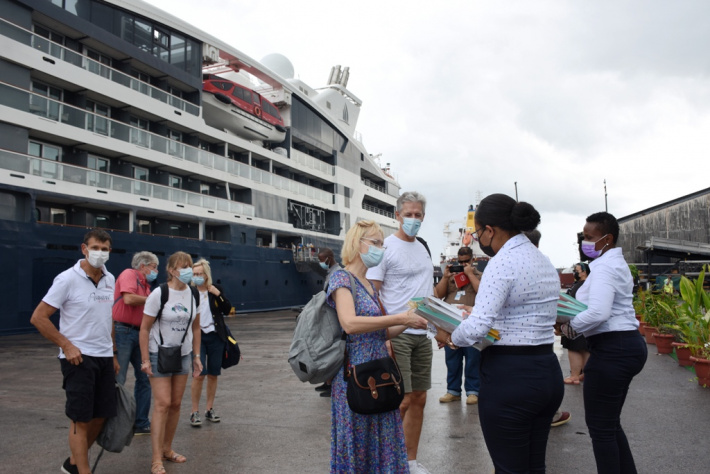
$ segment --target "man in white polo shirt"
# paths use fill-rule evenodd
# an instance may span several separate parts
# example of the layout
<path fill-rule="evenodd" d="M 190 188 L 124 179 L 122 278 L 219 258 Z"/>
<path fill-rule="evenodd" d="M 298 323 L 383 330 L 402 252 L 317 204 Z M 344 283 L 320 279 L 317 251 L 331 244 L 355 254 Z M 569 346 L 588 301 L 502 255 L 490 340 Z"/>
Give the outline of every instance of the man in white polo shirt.
<path fill-rule="evenodd" d="M 31 317 L 31 322 L 44 337 L 60 347 L 59 355 L 66 398 L 65 413 L 71 421 L 69 433 L 69 444 L 71 455 L 62 466 L 62 472 L 69 474 L 90 472 L 88 450 L 96 439 L 106 418 L 115 416 L 117 409 L 115 386 L 115 375 L 119 370 L 113 338 L 112 308 L 115 280 L 103 264 L 108 260 L 111 247 L 111 236 L 103 230 L 91 230 L 85 236 L 81 249 L 85 258 L 80 260 L 71 268 L 59 274 Z M 58 310 L 60 311 L 59 330 L 51 323 L 50 318 Z"/>
<path fill-rule="evenodd" d="M 382 262 L 377 266 L 369 269 L 367 275 L 380 293 L 380 297 L 387 315 L 409 310 L 408 303 L 413 297 L 425 297 L 433 294 L 433 264 L 427 248 L 416 237 L 424 217 L 426 202 L 424 196 L 416 192 L 405 192 L 398 198 L 396 217 L 400 224 L 399 230 L 385 239 L 384 244 L 386 248 Z M 412 473 L 425 474 L 429 472 L 416 459 L 423 421 L 427 392 L 431 387 L 432 341 L 426 337 L 426 330 L 408 329 L 391 341 L 403 378 L 405 389 L 405 398 L 400 406 L 410 471 Z"/>

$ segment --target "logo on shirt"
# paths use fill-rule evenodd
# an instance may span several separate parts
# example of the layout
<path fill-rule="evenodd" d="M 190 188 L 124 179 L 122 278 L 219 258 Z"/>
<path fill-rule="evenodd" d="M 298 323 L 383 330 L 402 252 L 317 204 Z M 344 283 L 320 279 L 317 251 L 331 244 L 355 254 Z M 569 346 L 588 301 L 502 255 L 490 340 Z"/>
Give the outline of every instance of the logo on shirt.
<path fill-rule="evenodd" d="M 89 295 L 88 302 L 107 303 L 112 303 L 112 296 L 107 294 L 99 294 L 94 292 Z"/>

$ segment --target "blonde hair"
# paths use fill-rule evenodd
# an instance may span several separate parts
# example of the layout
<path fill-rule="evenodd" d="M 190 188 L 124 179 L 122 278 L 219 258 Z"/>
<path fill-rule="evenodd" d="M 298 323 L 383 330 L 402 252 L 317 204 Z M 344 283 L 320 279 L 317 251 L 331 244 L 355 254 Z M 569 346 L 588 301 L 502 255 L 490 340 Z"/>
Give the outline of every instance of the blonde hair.
<path fill-rule="evenodd" d="M 202 266 L 205 276 L 205 285 L 209 287 L 212 283 L 212 278 L 210 262 L 204 259 L 200 259 L 192 265 L 193 271 L 196 266 Z"/>
<path fill-rule="evenodd" d="M 359 258 L 360 250 L 360 240 L 367 235 L 376 235 L 385 236 L 380 226 L 375 222 L 371 220 L 362 220 L 364 221 L 359 221 L 347 232 L 341 252 L 342 264 L 347 265 L 357 258 Z"/>
<path fill-rule="evenodd" d="M 167 281 L 171 281 L 173 277 L 170 273 L 170 270 L 180 267 L 181 268 L 186 265 L 192 267 L 192 259 L 190 255 L 186 252 L 178 251 L 173 254 L 169 257 L 166 265 Z"/>

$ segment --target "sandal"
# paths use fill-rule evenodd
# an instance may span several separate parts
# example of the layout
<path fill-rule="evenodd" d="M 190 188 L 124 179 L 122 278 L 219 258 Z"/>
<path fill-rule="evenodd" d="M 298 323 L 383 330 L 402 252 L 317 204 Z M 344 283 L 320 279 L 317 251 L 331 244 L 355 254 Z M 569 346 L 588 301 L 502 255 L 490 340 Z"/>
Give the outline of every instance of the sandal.
<path fill-rule="evenodd" d="M 151 474 L 166 474 L 166 471 L 163 465 L 162 461 L 153 461 L 151 465 Z"/>
<path fill-rule="evenodd" d="M 163 460 L 164 460 L 175 463 L 184 463 L 188 460 L 187 459 L 184 455 L 176 453 L 176 452 L 171 450 L 171 452 L 167 454 L 163 453 Z"/>
<path fill-rule="evenodd" d="M 569 384 L 578 385 L 580 384 L 580 380 L 576 377 L 572 376 L 568 376 L 563 380 L 565 384 Z"/>

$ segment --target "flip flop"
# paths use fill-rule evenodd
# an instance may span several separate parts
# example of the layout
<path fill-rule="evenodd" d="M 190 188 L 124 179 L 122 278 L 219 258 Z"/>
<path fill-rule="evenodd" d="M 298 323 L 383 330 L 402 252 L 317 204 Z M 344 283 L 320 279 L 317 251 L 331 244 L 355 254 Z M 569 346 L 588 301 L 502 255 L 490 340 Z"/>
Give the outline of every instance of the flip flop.
<path fill-rule="evenodd" d="M 162 461 L 153 461 L 151 467 L 151 474 L 166 474 L 166 471 L 163 465 Z"/>
<path fill-rule="evenodd" d="M 188 460 L 187 459 L 184 455 L 179 454 L 174 451 L 171 451 L 171 452 L 167 454 L 163 453 L 163 460 L 164 460 L 175 463 L 184 463 Z"/>
<path fill-rule="evenodd" d="M 580 381 L 578 379 L 571 376 L 568 376 L 563 380 L 565 384 L 569 384 L 578 385 L 580 384 Z"/>

